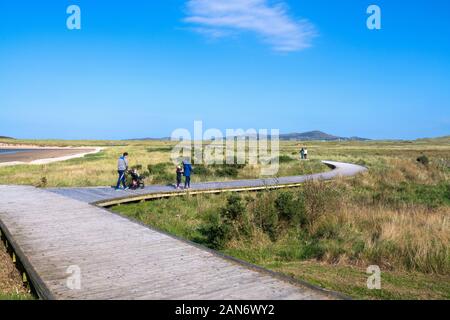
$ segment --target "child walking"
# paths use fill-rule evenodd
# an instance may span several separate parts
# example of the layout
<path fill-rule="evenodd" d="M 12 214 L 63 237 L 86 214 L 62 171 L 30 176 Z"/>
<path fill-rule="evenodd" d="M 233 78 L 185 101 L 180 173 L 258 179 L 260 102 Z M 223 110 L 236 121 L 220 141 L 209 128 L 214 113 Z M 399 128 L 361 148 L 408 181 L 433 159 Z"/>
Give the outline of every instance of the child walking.
<path fill-rule="evenodd" d="M 181 167 L 182 166 L 177 166 L 176 171 L 176 180 L 177 182 L 176 189 L 179 189 L 180 187 L 180 183 L 181 185 L 183 171 Z"/>

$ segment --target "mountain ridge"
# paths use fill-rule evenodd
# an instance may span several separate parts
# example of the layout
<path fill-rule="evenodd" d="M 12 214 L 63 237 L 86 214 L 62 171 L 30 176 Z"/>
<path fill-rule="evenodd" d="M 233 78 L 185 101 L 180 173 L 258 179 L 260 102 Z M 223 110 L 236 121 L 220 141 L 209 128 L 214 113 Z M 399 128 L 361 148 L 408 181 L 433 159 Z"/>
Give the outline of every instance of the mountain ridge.
<path fill-rule="evenodd" d="M 301 133 L 292 132 L 294 133 L 279 134 L 279 140 L 288 141 L 292 140 L 295 141 L 367 141 L 371 139 L 368 139 L 354 136 L 352 137 L 342 137 L 329 134 L 319 130 L 310 131 Z M 129 141 L 160 140 L 170 140 L 170 137 L 154 138 L 147 137 L 147 138 L 132 139 L 128 139 Z"/>

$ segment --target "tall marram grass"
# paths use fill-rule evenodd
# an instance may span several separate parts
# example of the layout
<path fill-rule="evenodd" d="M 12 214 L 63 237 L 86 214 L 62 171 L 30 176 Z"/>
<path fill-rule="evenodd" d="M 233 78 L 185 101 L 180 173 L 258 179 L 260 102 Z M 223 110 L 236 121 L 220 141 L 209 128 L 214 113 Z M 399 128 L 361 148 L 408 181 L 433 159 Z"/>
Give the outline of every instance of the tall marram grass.
<path fill-rule="evenodd" d="M 367 173 L 359 175 L 356 179 L 346 180 L 342 179 L 332 183 L 340 191 L 334 200 L 336 204 L 331 208 L 324 210 L 320 219 L 315 223 L 310 232 L 319 241 L 324 253 L 320 258 L 331 263 L 349 262 L 362 265 L 375 264 L 394 270 L 402 269 L 427 273 L 450 274 L 450 212 L 449 207 L 450 193 L 448 169 L 440 166 L 435 161 L 425 166 L 412 159 L 387 159 Z M 315 194 L 327 193 L 330 200 L 330 192 L 320 184 L 315 183 Z"/>
<path fill-rule="evenodd" d="M 329 212 L 315 226 L 315 232 L 321 232 L 325 229 L 333 230 L 333 236 L 320 239 L 324 252 L 322 260 L 332 263 L 351 263 L 364 266 L 371 264 L 376 264 L 386 269 L 395 270 L 412 270 L 425 273 L 450 274 L 450 228 L 448 211 L 443 208 L 431 211 L 427 208 L 419 206 L 407 207 L 395 210 L 381 206 L 364 207 L 352 205 L 347 205 L 336 212 Z"/>
<path fill-rule="evenodd" d="M 430 164 L 426 167 L 412 160 L 400 159 L 388 159 L 369 172 L 361 175 L 354 179 L 340 179 L 328 182 L 318 181 L 309 181 L 300 188 L 292 191 L 274 191 L 242 196 L 243 207 L 241 216 L 252 223 L 245 228 L 251 232 L 235 232 L 222 247 L 256 263 L 265 263 L 267 259 L 286 261 L 314 259 L 332 264 L 352 265 L 363 267 L 374 264 L 379 265 L 383 270 L 402 271 L 413 271 L 431 274 L 450 275 L 450 244 L 449 207 L 446 201 L 448 189 L 448 182 L 446 170 Z M 230 205 L 222 202 L 222 208 Z"/>

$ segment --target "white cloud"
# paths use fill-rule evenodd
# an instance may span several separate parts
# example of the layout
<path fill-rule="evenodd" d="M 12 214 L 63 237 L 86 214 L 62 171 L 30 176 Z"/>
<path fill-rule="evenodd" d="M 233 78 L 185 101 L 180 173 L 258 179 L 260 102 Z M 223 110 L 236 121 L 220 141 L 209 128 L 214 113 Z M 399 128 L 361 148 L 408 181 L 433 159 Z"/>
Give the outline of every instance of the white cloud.
<path fill-rule="evenodd" d="M 271 5 L 268 0 L 188 0 L 187 5 L 187 17 L 183 20 L 196 26 L 193 30 L 216 38 L 225 36 L 242 31 L 251 32 L 261 37 L 264 41 L 272 46 L 274 50 L 287 52 L 292 51 L 298 51 L 310 47 L 312 38 L 317 35 L 314 26 L 305 20 L 300 20 L 296 21 L 289 16 L 287 6 L 281 1 Z"/>

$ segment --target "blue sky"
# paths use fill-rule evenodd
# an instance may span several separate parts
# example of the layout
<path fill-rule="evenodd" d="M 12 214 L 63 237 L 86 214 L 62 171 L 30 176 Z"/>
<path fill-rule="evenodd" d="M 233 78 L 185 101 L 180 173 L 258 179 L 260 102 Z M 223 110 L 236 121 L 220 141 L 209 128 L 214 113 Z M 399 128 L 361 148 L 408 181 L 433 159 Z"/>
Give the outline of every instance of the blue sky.
<path fill-rule="evenodd" d="M 286 132 L 300 132 L 317 129 L 341 136 L 412 139 L 450 134 L 450 2 L 446 0 L 425 1 L 301 0 L 230 0 L 226 6 L 221 0 L 107 1 L 99 0 L 17 1 L 0 1 L 0 134 L 20 138 L 111 139 L 169 136 L 176 128 L 192 129 L 194 120 L 203 120 L 205 128 L 274 128 Z M 366 9 L 371 4 L 377 4 L 382 9 L 382 30 L 371 31 L 366 28 Z M 68 30 L 66 26 L 66 8 L 73 3 L 81 8 L 82 30 Z"/>

